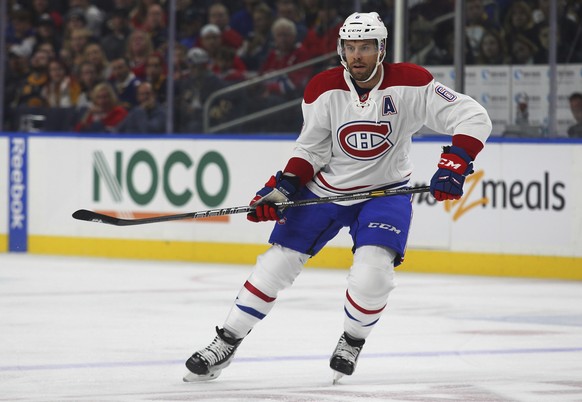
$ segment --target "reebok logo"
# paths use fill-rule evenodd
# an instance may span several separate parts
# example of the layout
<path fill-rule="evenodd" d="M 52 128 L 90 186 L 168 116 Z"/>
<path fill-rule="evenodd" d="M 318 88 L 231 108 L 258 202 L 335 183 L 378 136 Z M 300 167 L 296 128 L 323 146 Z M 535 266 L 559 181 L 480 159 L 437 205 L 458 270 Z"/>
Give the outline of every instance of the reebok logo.
<path fill-rule="evenodd" d="M 25 214 L 24 199 L 26 188 L 24 180 L 25 161 L 24 157 L 26 150 L 25 138 L 14 138 L 11 140 L 10 159 L 10 228 L 24 230 Z"/>

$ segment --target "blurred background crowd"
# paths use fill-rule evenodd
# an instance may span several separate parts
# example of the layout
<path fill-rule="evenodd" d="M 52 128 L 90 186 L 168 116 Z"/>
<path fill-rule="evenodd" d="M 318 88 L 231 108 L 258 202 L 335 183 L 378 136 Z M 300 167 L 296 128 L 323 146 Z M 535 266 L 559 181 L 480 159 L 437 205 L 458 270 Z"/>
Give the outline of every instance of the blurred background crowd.
<path fill-rule="evenodd" d="M 339 63 L 335 54 L 338 31 L 345 17 L 354 11 L 354 0 L 176 0 L 175 30 L 170 32 L 169 1 L 159 0 L 8 0 L 5 33 L 6 59 L 4 65 L 4 131 L 58 131 L 136 133 L 166 133 L 168 119 L 172 119 L 173 133 L 205 133 L 205 120 L 215 125 L 231 121 L 228 132 L 298 132 L 302 123 L 299 104 L 305 84 L 313 74 Z M 550 0 L 466 0 L 466 65 L 548 64 Z M 453 64 L 454 0 L 408 0 L 407 61 L 426 66 Z M 558 0 L 557 63 L 582 63 L 582 0 Z M 377 11 L 392 33 L 394 0 L 361 0 L 356 2 L 361 12 Z M 214 92 L 250 79 L 256 82 L 216 98 L 205 109 L 205 104 Z M 264 110 L 278 105 L 280 112 L 262 116 Z M 582 95 L 573 101 L 582 107 Z M 258 117 L 251 120 L 244 118 L 254 114 Z M 389 52 L 393 42 L 389 37 Z"/>

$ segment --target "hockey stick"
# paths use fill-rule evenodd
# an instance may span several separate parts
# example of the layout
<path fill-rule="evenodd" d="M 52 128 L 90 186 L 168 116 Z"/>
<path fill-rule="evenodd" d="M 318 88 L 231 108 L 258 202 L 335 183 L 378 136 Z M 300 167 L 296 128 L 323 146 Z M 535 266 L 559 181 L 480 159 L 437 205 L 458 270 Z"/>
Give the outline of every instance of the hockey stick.
<path fill-rule="evenodd" d="M 251 212 L 257 207 L 251 206 L 240 206 L 238 207 L 231 207 L 194 212 L 170 215 L 166 215 L 137 219 L 124 219 L 110 216 L 83 209 L 78 210 L 71 215 L 78 220 L 109 224 L 117 226 L 128 226 L 188 219 L 194 219 Z M 309 199 L 274 203 L 274 205 L 282 209 L 289 207 L 296 207 L 327 203 L 365 199 L 406 194 L 429 192 L 429 186 L 414 187 L 393 189 L 380 190 L 344 195 L 340 195 Z"/>

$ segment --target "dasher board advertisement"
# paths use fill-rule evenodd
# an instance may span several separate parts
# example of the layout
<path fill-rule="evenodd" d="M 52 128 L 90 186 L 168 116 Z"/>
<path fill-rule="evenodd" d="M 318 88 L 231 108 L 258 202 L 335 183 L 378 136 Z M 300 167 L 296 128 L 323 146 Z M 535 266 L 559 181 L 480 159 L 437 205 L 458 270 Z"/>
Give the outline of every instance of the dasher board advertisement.
<path fill-rule="evenodd" d="M 132 218 L 246 205 L 271 174 L 283 168 L 293 149 L 293 140 L 195 139 L 158 138 L 134 140 L 119 138 L 56 138 L 36 136 L 29 138 L 28 200 L 29 236 L 123 239 L 250 244 L 266 244 L 272 223 L 252 224 L 242 215 L 223 216 L 194 221 L 169 222 L 123 228 L 77 221 L 71 218 L 72 211 L 83 208 L 127 218 Z M 427 193 L 413 197 L 414 215 L 408 247 L 463 252 L 477 252 L 582 257 L 582 174 L 582 143 L 533 143 L 489 142 L 475 162 L 475 173 L 466 179 L 464 196 L 460 201 L 438 203 Z M 411 185 L 427 185 L 435 171 L 442 145 L 446 145 L 448 139 L 414 141 L 411 156 L 416 167 L 411 181 Z M 330 245 L 352 247 L 351 238 L 343 231 Z"/>

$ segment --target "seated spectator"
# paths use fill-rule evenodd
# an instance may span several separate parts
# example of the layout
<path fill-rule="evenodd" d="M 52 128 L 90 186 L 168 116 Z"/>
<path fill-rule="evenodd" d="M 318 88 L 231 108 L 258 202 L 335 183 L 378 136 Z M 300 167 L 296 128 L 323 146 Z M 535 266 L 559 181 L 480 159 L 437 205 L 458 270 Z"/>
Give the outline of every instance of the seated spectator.
<path fill-rule="evenodd" d="M 124 120 L 128 113 L 126 109 L 119 105 L 117 97 L 111 85 L 107 83 L 100 83 L 94 87 L 91 97 L 93 104 L 75 126 L 75 131 L 80 132 L 114 132 L 117 126 Z"/>
<path fill-rule="evenodd" d="M 29 12 L 21 8 L 15 8 L 10 14 L 8 29 L 6 31 L 6 43 L 9 49 L 19 53 L 25 54 L 29 57 L 32 55 L 36 40 L 32 26 L 32 18 Z"/>
<path fill-rule="evenodd" d="M 557 33 L 558 53 L 557 55 L 558 63 L 578 63 L 582 62 L 582 45 L 580 23 L 579 17 L 575 15 L 569 14 L 568 3 L 572 3 L 571 6 L 580 8 L 580 1 L 576 1 L 568 2 L 561 0 L 556 2 L 557 12 Z M 542 41 L 547 43 L 549 37 L 548 30 L 550 10 L 550 6 L 551 2 L 547 0 L 537 0 L 537 7 L 533 13 L 535 24 L 534 29 L 538 32 L 537 37 L 541 39 L 539 44 L 540 48 L 548 48 L 547 44 L 541 43 Z M 539 62 L 544 58 L 543 54 L 537 57 Z"/>
<path fill-rule="evenodd" d="M 507 52 L 505 46 L 505 42 L 501 36 L 495 31 L 486 31 L 482 37 L 480 46 L 479 55 L 477 59 L 477 64 L 484 65 L 502 65 L 507 64 L 508 58 Z"/>
<path fill-rule="evenodd" d="M 197 47 L 201 48 L 207 52 L 211 60 L 215 50 L 222 45 L 222 39 L 220 30 L 217 25 L 211 24 L 205 24 L 200 31 L 200 33 Z"/>
<path fill-rule="evenodd" d="M 582 41 L 577 42 L 571 39 L 576 38 L 579 32 L 580 21 L 576 21 L 576 17 L 568 16 L 568 9 L 566 1 L 561 0 L 556 2 L 557 12 L 557 24 L 558 36 L 568 41 L 567 46 L 573 46 L 573 51 L 577 52 L 582 50 Z M 550 5 L 552 2 L 548 0 L 537 0 L 536 4 L 537 6 L 533 12 L 533 17 L 535 24 L 535 29 L 539 31 L 540 28 L 549 25 Z M 570 2 L 571 3 L 577 3 L 580 8 L 580 1 Z"/>
<path fill-rule="evenodd" d="M 73 61 L 72 53 L 70 49 L 67 47 L 62 47 L 58 53 L 58 56 L 56 57 L 64 63 L 68 70 L 73 72 L 73 74 L 78 74 L 78 67 L 80 66 L 74 66 Z"/>
<path fill-rule="evenodd" d="M 105 53 L 108 60 L 112 60 L 124 56 L 126 50 L 127 42 L 130 31 L 127 26 L 127 19 L 126 14 L 122 11 L 116 10 L 109 14 L 106 25 L 109 31 L 101 40 L 101 45 Z"/>
<path fill-rule="evenodd" d="M 210 68 L 213 72 L 218 73 L 220 68 L 216 64 L 216 59 L 219 53 L 224 46 L 222 42 L 222 38 L 220 30 L 215 24 L 207 24 L 202 29 L 200 35 L 200 47 L 206 51 L 210 59 Z M 232 62 L 233 69 L 240 72 L 246 72 L 246 67 L 243 61 L 238 55 L 234 54 Z"/>
<path fill-rule="evenodd" d="M 161 133 L 165 132 L 166 118 L 166 110 L 156 101 L 155 92 L 149 82 L 142 82 L 137 89 L 137 96 L 139 104 L 129 112 L 127 116 L 117 127 L 116 131 L 122 133 Z"/>
<path fill-rule="evenodd" d="M 107 58 L 101 45 L 97 43 L 90 43 L 85 47 L 84 52 L 84 61 L 87 61 L 91 63 L 95 66 L 98 76 L 100 80 L 104 80 L 108 79 L 111 75 L 112 71 L 110 64 Z"/>
<path fill-rule="evenodd" d="M 260 3 L 253 9 L 253 29 L 244 40 L 242 45 L 238 52 L 239 56 L 250 71 L 258 71 L 261 65 L 264 61 L 272 45 L 272 40 L 271 29 L 273 21 L 272 15 L 272 11 L 265 3 Z"/>
<path fill-rule="evenodd" d="M 168 36 L 166 24 L 166 18 L 165 13 L 161 5 L 156 3 L 154 3 L 148 6 L 145 22 L 143 28 L 149 35 L 154 49 L 158 49 L 166 44 Z"/>
<path fill-rule="evenodd" d="M 549 64 L 550 31 L 549 25 L 541 24 L 536 27 L 538 36 L 537 38 L 538 50 L 534 57 L 534 62 L 537 64 Z M 557 35 L 556 58 L 557 63 L 565 63 L 582 61 L 582 56 L 580 52 L 576 50 L 576 46 L 572 45 L 573 41 L 562 41 L 560 35 L 560 30 L 557 30 L 556 35 Z"/>
<path fill-rule="evenodd" d="M 112 72 L 109 82 L 114 90 L 117 97 L 119 99 L 120 105 L 129 110 L 137 105 L 137 88 L 141 81 L 140 81 L 130 69 L 127 60 L 123 58 L 112 60 L 111 64 Z"/>
<path fill-rule="evenodd" d="M 243 38 L 248 36 L 249 32 L 253 31 L 253 20 L 252 13 L 255 6 L 261 2 L 261 0 L 243 0 L 244 2 L 243 7 L 238 11 L 233 13 L 230 20 L 230 26 L 242 36 Z"/>
<path fill-rule="evenodd" d="M 309 55 L 302 45 L 296 41 L 296 28 L 293 22 L 285 18 L 279 18 L 274 23 L 272 27 L 272 33 L 274 41 L 273 46 L 266 58 L 260 69 L 260 75 L 292 66 L 308 60 Z M 264 96 L 274 95 L 291 98 L 296 97 L 301 95 L 306 84 L 311 75 L 312 68 L 305 68 L 274 79 L 266 83 L 266 92 Z"/>
<path fill-rule="evenodd" d="M 74 107 L 76 104 L 81 92 L 81 86 L 68 72 L 64 63 L 58 60 L 53 60 L 49 62 L 48 69 L 48 81 L 42 90 L 42 94 L 51 108 L 67 108 Z"/>
<path fill-rule="evenodd" d="M 99 78 L 96 67 L 91 63 L 86 61 L 81 64 L 77 77 L 81 88 L 81 92 L 77 101 L 77 110 L 84 110 L 92 106 L 91 95 L 94 87 L 99 83 L 104 81 Z"/>
<path fill-rule="evenodd" d="M 511 64 L 524 65 L 534 64 L 534 56 L 538 51 L 538 47 L 530 40 L 526 37 L 522 35 L 517 35 L 514 39 L 512 46 L 510 50 L 510 54 L 509 61 Z"/>
<path fill-rule="evenodd" d="M 195 10 L 191 6 L 192 0 L 182 0 L 176 4 L 176 23 L 177 27 L 176 38 L 177 43 L 184 46 L 188 49 L 194 47 L 198 42 L 198 36 L 201 28 L 204 24 L 204 14 Z"/>
<path fill-rule="evenodd" d="M 332 3 L 326 7 L 322 7 L 318 13 L 318 18 L 316 24 L 308 30 L 305 38 L 302 43 L 307 53 L 309 58 L 312 58 L 336 51 L 337 47 L 337 39 L 339 35 L 339 31 L 343 23 L 343 19 L 337 14 L 337 6 Z"/>
<path fill-rule="evenodd" d="M 145 81 L 150 83 L 155 95 L 156 100 L 161 104 L 165 103 L 167 92 L 167 80 L 165 70 L 165 64 L 163 58 L 159 54 L 153 53 L 148 59 L 146 63 L 146 74 Z"/>
<path fill-rule="evenodd" d="M 145 65 L 148 58 L 154 51 L 153 44 L 147 32 L 140 30 L 134 30 L 128 38 L 126 57 L 129 63 L 129 65 L 133 73 L 141 80 L 143 80 L 145 76 Z"/>
<path fill-rule="evenodd" d="M 422 16 L 420 15 L 410 22 L 410 38 L 409 42 L 410 46 L 410 54 L 409 62 L 420 65 L 442 65 L 444 52 L 439 48 L 437 47 L 434 39 L 435 33 L 435 27 L 433 23 L 427 20 Z"/>
<path fill-rule="evenodd" d="M 500 29 L 497 21 L 491 20 L 485 9 L 484 0 L 466 0 L 466 20 L 465 31 L 472 54 L 475 59 L 479 56 L 479 48 L 482 38 L 486 30 L 492 31 Z"/>
<path fill-rule="evenodd" d="M 48 81 L 48 72 L 49 56 L 47 52 L 38 49 L 33 55 L 30 61 L 30 73 L 22 83 L 18 87 L 14 102 L 14 106 L 42 107 L 46 107 L 48 103 L 46 99 L 43 95 L 43 89 Z"/>
<path fill-rule="evenodd" d="M 200 48 L 191 48 L 188 53 L 188 61 L 190 65 L 190 75 L 179 83 L 177 96 L 179 113 L 177 117 L 179 132 L 202 132 L 203 128 L 203 119 L 202 121 L 204 103 L 212 93 L 224 87 L 226 85 L 208 69 L 209 61 L 209 57 L 206 51 Z M 225 104 L 221 109 L 216 109 L 213 114 L 215 120 L 219 120 L 228 113 L 230 105 Z"/>
<path fill-rule="evenodd" d="M 71 31 L 70 41 L 65 42 L 64 46 L 70 51 L 73 69 L 73 71 L 77 71 L 78 68 L 85 58 L 84 53 L 85 47 L 90 43 L 91 39 L 91 33 L 88 29 L 84 28 L 76 28 Z"/>
<path fill-rule="evenodd" d="M 88 29 L 87 22 L 83 11 L 79 9 L 73 8 L 68 11 L 65 17 L 63 36 L 65 42 L 69 41 L 71 37 L 72 31 L 79 29 Z M 87 30 L 89 31 L 89 36 L 92 36 L 91 30 Z"/>
<path fill-rule="evenodd" d="M 35 52 L 39 50 L 45 51 L 48 54 L 49 60 L 53 60 L 58 58 L 54 47 L 51 43 L 45 42 L 47 43 L 42 43 L 38 44 L 35 48 Z"/>
<path fill-rule="evenodd" d="M 223 45 L 230 47 L 236 50 L 243 44 L 243 36 L 229 26 L 229 15 L 227 7 L 221 3 L 213 3 L 208 9 L 208 22 L 215 25 L 220 29 L 221 35 L 221 41 Z"/>
<path fill-rule="evenodd" d="M 49 14 L 43 14 L 38 18 L 35 40 L 36 41 L 35 46 L 37 47 L 42 44 L 47 43 L 52 45 L 55 53 L 61 48 L 62 44 L 62 37 L 57 31 L 53 20 Z"/>
<path fill-rule="evenodd" d="M 222 46 L 217 49 L 211 67 L 212 72 L 218 77 L 226 82 L 231 82 L 242 81 L 248 77 L 246 66 L 244 64 L 236 54 L 234 49 L 226 46 Z"/>
<path fill-rule="evenodd" d="M 44 16 L 48 15 L 51 20 L 52 25 L 57 33 L 61 33 L 63 28 L 63 18 L 60 12 L 56 10 L 54 6 L 49 5 L 49 0 L 33 0 L 31 3 L 31 8 L 32 20 L 34 23 L 34 25 L 38 27 L 40 23 L 44 20 Z"/>
<path fill-rule="evenodd" d="M 446 20 L 436 25 L 435 37 L 434 39 L 438 47 L 442 52 L 441 65 L 454 65 L 455 53 L 455 38 L 453 22 L 452 20 Z M 465 64 L 470 65 L 475 64 L 475 59 L 470 47 L 468 38 L 465 39 Z"/>
<path fill-rule="evenodd" d="M 144 30 L 145 23 L 147 16 L 147 10 L 149 5 L 154 3 L 156 1 L 146 0 L 135 0 L 134 5 L 129 14 L 129 21 L 130 25 L 133 30 Z"/>
<path fill-rule="evenodd" d="M 87 22 L 87 27 L 92 33 L 95 37 L 99 37 L 102 32 L 102 26 L 105 19 L 105 13 L 89 0 L 69 0 L 69 7 L 72 9 L 76 9 L 82 12 L 84 17 Z"/>
<path fill-rule="evenodd" d="M 506 48 L 510 48 L 514 38 L 518 35 L 523 35 L 534 43 L 536 40 L 536 35 L 534 27 L 534 22 L 532 13 L 532 9 L 528 3 L 524 1 L 515 1 L 509 8 L 507 12 L 503 26 Z"/>
<path fill-rule="evenodd" d="M 190 72 L 190 66 L 187 58 L 188 50 L 186 47 L 178 43 L 176 43 L 174 51 L 174 81 L 176 82 L 184 79 L 188 77 Z"/>
<path fill-rule="evenodd" d="M 567 133 L 570 138 L 582 138 L 582 93 L 573 93 L 569 98 L 570 108 L 573 116 L 576 122 L 575 124 L 569 127 Z"/>

